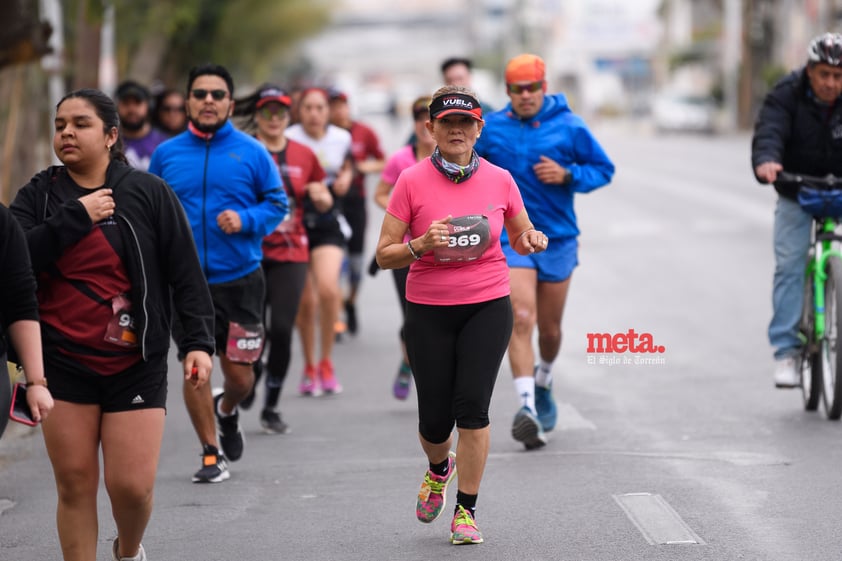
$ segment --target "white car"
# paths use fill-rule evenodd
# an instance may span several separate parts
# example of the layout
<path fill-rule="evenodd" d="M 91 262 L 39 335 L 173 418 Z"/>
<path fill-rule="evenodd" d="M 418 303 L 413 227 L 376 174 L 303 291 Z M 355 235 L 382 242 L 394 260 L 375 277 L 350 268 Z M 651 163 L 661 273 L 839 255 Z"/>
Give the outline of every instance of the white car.
<path fill-rule="evenodd" d="M 711 98 L 706 96 L 679 94 L 662 94 L 657 97 L 652 106 L 652 118 L 656 130 L 663 132 L 696 132 L 711 133 L 715 132 L 717 108 L 715 101 Z"/>

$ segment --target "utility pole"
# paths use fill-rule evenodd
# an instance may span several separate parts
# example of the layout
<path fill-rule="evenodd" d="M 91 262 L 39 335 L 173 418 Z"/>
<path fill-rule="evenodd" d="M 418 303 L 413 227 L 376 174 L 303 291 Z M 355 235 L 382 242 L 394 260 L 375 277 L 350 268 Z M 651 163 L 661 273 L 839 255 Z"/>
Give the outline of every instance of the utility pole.
<path fill-rule="evenodd" d="M 754 0 L 743 0 L 742 14 L 741 67 L 739 74 L 738 83 L 737 114 L 737 124 L 740 129 L 750 129 L 752 104 L 753 63 L 751 37 L 751 26 Z"/>
<path fill-rule="evenodd" d="M 739 85 L 740 67 L 745 50 L 740 39 L 743 35 L 742 11 L 742 0 L 725 0 L 724 7 L 724 39 L 722 65 L 724 89 L 724 104 L 727 117 L 727 128 L 732 129 L 738 126 L 739 104 Z"/>

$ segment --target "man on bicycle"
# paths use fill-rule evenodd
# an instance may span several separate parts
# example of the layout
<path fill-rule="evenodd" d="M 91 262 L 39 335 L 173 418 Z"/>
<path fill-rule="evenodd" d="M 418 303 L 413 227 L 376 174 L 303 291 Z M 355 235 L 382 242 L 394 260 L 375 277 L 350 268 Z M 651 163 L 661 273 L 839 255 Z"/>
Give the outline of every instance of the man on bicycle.
<path fill-rule="evenodd" d="M 752 164 L 755 177 L 762 183 L 775 183 L 781 171 L 817 176 L 842 174 L 842 35 L 826 33 L 810 41 L 806 65 L 780 80 L 766 96 L 756 121 L 752 143 Z M 793 185 L 775 184 L 778 195 L 774 219 L 774 239 L 775 267 L 773 289 L 773 314 L 768 331 L 769 340 L 774 349 L 775 366 L 774 381 L 777 388 L 791 388 L 800 386 L 800 371 L 798 361 L 800 342 L 798 331 L 802 310 L 805 270 L 811 238 L 813 218 L 800 207 L 797 201 L 797 187 Z"/>

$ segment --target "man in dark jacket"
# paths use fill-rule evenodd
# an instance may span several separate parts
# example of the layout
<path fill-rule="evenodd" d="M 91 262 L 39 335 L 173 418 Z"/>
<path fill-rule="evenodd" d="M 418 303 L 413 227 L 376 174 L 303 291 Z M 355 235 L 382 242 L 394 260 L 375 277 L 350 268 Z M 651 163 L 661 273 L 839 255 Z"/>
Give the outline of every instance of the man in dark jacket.
<path fill-rule="evenodd" d="M 807 66 L 786 76 L 766 96 L 756 122 L 752 144 L 752 164 L 755 177 L 762 183 L 775 183 L 781 171 L 818 176 L 829 174 L 842 175 L 842 48 L 842 35 L 827 33 L 812 40 L 809 46 Z M 774 379 L 777 388 L 799 387 L 800 383 L 798 328 L 802 312 L 804 280 L 804 270 L 809 250 L 813 218 L 798 205 L 796 188 L 792 185 L 774 184 L 778 195 L 774 223 L 774 247 L 776 263 L 773 290 L 773 313 L 768 332 L 770 344 L 774 347 L 775 368 Z"/>

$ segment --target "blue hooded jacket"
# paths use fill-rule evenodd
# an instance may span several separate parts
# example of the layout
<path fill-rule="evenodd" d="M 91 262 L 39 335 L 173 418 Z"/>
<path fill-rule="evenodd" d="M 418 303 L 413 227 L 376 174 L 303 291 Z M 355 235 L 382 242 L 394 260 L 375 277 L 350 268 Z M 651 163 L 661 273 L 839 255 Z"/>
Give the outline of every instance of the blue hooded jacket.
<path fill-rule="evenodd" d="M 503 109 L 485 116 L 485 125 L 475 147 L 479 155 L 510 172 L 518 185 L 531 222 L 552 240 L 576 237 L 579 233 L 573 205 L 574 193 L 586 193 L 609 183 L 615 171 L 614 166 L 581 118 L 571 111 L 563 94 L 545 95 L 540 111 L 533 117 L 523 120 L 515 114 L 510 103 Z M 543 154 L 568 170 L 571 180 L 565 184 L 547 184 L 540 181 L 533 169 Z"/>
<path fill-rule="evenodd" d="M 170 185 L 178 197 L 189 219 L 204 272 L 209 284 L 224 283 L 244 277 L 257 269 L 262 261 L 262 238 L 274 230 L 288 212 L 288 202 L 279 172 L 267 149 L 258 141 L 227 122 L 218 131 L 205 137 L 188 130 L 159 145 L 152 155 L 149 172 L 161 177 Z M 241 232 L 227 235 L 217 224 L 217 215 L 228 209 L 237 211 L 242 223 Z"/>

